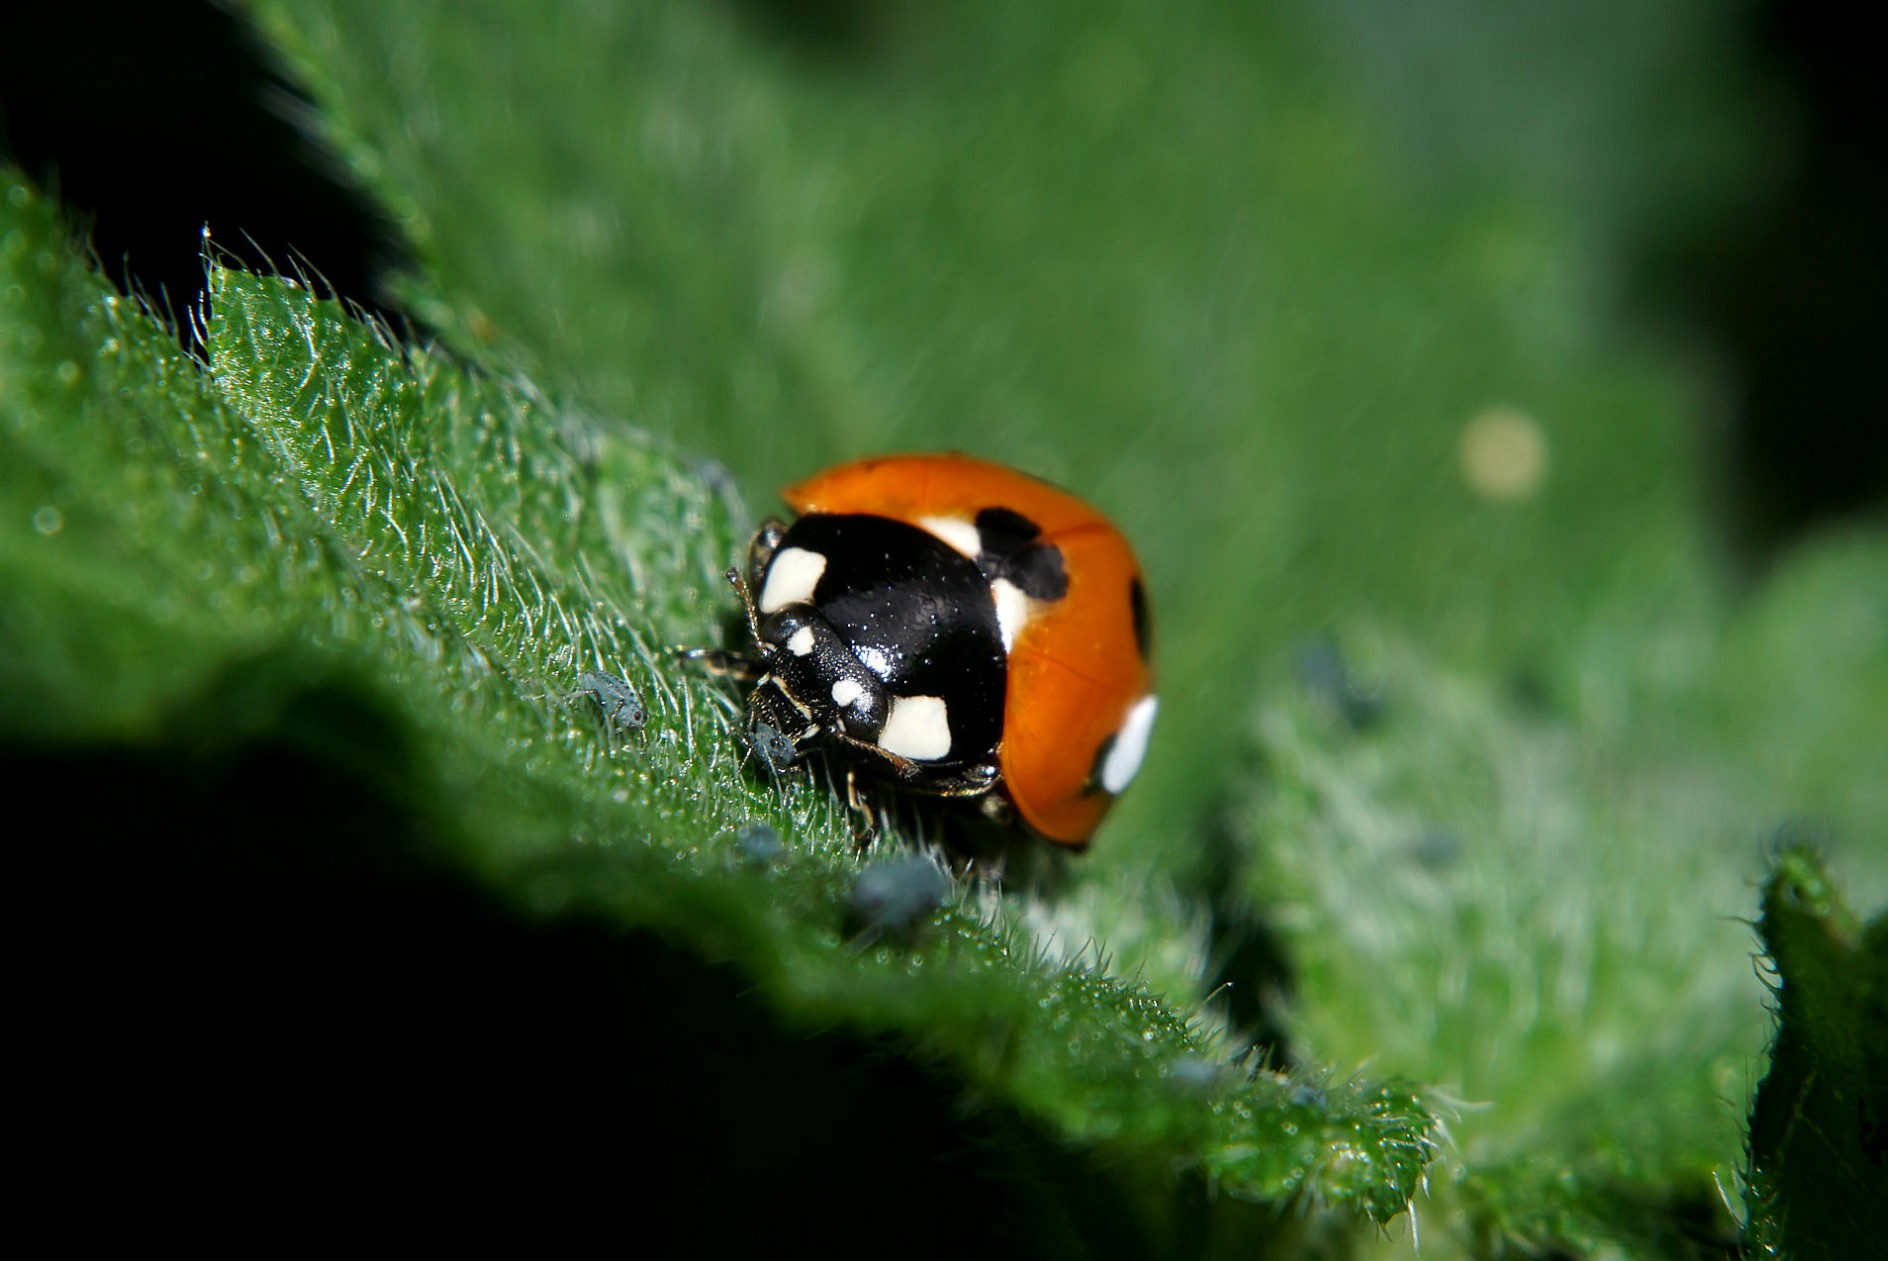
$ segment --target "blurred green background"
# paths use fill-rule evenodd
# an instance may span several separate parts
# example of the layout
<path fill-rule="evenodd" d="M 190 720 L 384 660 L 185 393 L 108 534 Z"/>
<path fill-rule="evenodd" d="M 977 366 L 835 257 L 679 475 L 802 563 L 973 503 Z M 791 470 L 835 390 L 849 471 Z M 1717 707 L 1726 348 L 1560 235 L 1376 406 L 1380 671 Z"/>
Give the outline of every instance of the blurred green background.
<path fill-rule="evenodd" d="M 1881 168 L 1857 109 L 1853 54 L 1776 6 L 1291 4 L 1274 6 L 727 0 L 718 3 L 398 6 L 269 0 L 251 5 L 46 11 L 8 48 L 3 112 L 14 157 L 91 223 L 100 261 L 121 285 L 195 302 L 200 230 L 260 271 L 299 257 L 337 290 L 502 382 L 529 382 L 563 412 L 727 469 L 753 517 L 774 510 L 774 488 L 837 460 L 894 449 L 963 449 L 1031 469 L 1103 505 L 1140 548 L 1157 613 L 1163 718 L 1146 770 L 1054 907 L 1143 965 L 1183 1011 L 1228 980 L 1215 1019 L 1274 1040 L 1294 1063 L 1414 1078 L 1457 1108 L 1432 1180 L 1442 1250 L 1722 1255 L 1737 1203 L 1742 1118 L 1763 1065 L 1765 992 L 1749 966 L 1758 884 L 1779 828 L 1815 836 L 1864 913 L 1888 899 L 1888 546 L 1882 527 L 1885 429 L 1870 367 L 1882 327 Z M 1295 1238 L 1304 1251 L 1407 1247 L 1393 1240 Z"/>

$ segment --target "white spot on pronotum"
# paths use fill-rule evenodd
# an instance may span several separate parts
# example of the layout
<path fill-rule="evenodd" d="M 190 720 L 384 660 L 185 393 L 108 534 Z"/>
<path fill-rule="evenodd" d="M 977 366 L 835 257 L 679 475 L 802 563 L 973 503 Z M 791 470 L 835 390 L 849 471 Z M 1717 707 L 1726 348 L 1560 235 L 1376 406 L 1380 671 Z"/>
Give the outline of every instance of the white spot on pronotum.
<path fill-rule="evenodd" d="M 890 657 L 880 647 L 865 645 L 854 648 L 854 655 L 870 670 L 882 679 L 888 679 L 891 667 Z"/>
<path fill-rule="evenodd" d="M 791 604 L 810 602 L 827 564 L 827 559 L 823 554 L 796 547 L 788 547 L 777 552 L 770 563 L 757 607 L 762 614 L 771 614 Z"/>
<path fill-rule="evenodd" d="M 795 657 L 804 657 L 812 653 L 815 647 L 815 637 L 811 626 L 801 626 L 787 638 L 786 647 Z"/>
<path fill-rule="evenodd" d="M 990 585 L 1001 636 L 1006 652 L 1013 648 L 1016 638 L 1029 615 L 1029 598 L 1022 590 L 1007 580 L 999 578 Z"/>
<path fill-rule="evenodd" d="M 1112 794 L 1119 794 L 1131 783 L 1142 763 L 1157 710 L 1157 698 L 1151 694 L 1140 699 L 1129 711 L 1116 735 L 1100 769 L 1100 784 L 1103 789 Z"/>
<path fill-rule="evenodd" d="M 854 679 L 842 678 L 834 683 L 831 689 L 831 696 L 834 703 L 843 708 L 849 707 L 864 694 L 864 687 Z"/>
<path fill-rule="evenodd" d="M 880 731 L 878 745 L 888 752 L 914 760 L 938 760 L 949 754 L 951 743 L 947 707 L 942 698 L 931 696 L 893 697 L 887 718 Z"/>
<path fill-rule="evenodd" d="M 973 522 L 961 518 L 934 516 L 918 519 L 918 525 L 967 557 L 975 559 L 981 552 L 981 535 Z"/>

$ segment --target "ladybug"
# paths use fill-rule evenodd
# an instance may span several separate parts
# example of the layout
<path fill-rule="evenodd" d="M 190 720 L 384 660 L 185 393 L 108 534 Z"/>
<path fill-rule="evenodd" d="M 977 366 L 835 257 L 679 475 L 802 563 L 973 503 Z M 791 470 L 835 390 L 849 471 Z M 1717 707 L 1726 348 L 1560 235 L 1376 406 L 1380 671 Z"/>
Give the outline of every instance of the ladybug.
<path fill-rule="evenodd" d="M 743 600 L 758 659 L 750 665 L 749 740 L 769 765 L 781 770 L 817 748 L 840 752 L 860 767 L 919 793 L 979 799 L 986 813 L 1068 847 L 1085 847 L 1110 805 L 1140 767 L 1155 715 L 1147 599 L 1139 565 L 1126 539 L 1095 508 L 1047 483 L 1001 466 L 956 454 L 914 454 L 863 460 L 830 469 L 782 491 L 797 520 L 765 522 L 750 542 L 745 573 L 728 571 Z M 850 799 L 861 807 L 849 773 Z"/>

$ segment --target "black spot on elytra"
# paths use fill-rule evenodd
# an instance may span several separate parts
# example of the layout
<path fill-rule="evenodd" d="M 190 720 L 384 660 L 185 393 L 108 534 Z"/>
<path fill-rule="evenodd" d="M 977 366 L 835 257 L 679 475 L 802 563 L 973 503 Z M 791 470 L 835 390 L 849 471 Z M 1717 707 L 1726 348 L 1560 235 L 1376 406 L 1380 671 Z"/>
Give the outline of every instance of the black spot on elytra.
<path fill-rule="evenodd" d="M 979 511 L 975 522 L 981 538 L 984 551 L 1007 555 L 1019 551 L 1033 543 L 1042 533 L 1040 526 L 1021 514 L 1004 507 L 989 507 Z"/>
<path fill-rule="evenodd" d="M 1061 552 L 1055 546 L 1040 541 L 1041 527 L 1010 508 L 990 507 L 979 511 L 975 521 L 980 541 L 979 567 L 990 581 L 1007 580 L 1031 598 L 1048 601 L 1058 600 L 1066 594 L 1068 582 Z"/>
<path fill-rule="evenodd" d="M 1091 768 L 1081 791 L 1083 796 L 1089 796 L 1107 791 L 1102 786 L 1102 776 L 1103 768 L 1118 739 L 1118 731 L 1104 739 L 1096 751 L 1091 763 Z"/>
<path fill-rule="evenodd" d="M 1138 574 L 1130 582 L 1129 599 L 1138 652 L 1144 663 L 1151 661 L 1153 627 L 1144 585 Z"/>

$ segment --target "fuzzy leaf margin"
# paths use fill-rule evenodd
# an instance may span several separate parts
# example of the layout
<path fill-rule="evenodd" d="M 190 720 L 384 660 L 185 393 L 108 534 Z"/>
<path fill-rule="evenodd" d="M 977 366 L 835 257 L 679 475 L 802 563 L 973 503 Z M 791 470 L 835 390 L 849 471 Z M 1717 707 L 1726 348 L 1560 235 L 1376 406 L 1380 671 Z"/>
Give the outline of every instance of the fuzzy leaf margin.
<path fill-rule="evenodd" d="M 1888 912 L 1862 926 L 1846 905 L 1817 853 L 1798 841 L 1783 848 L 1764 887 L 1759 930 L 1774 977 L 1778 1023 L 1769 1072 L 1758 1088 L 1751 1116 L 1746 1198 L 1749 1244 L 1756 1255 L 1790 1257 L 1804 1261 L 1869 1255 L 1878 1246 L 1881 1215 L 1888 1210 Z"/>

